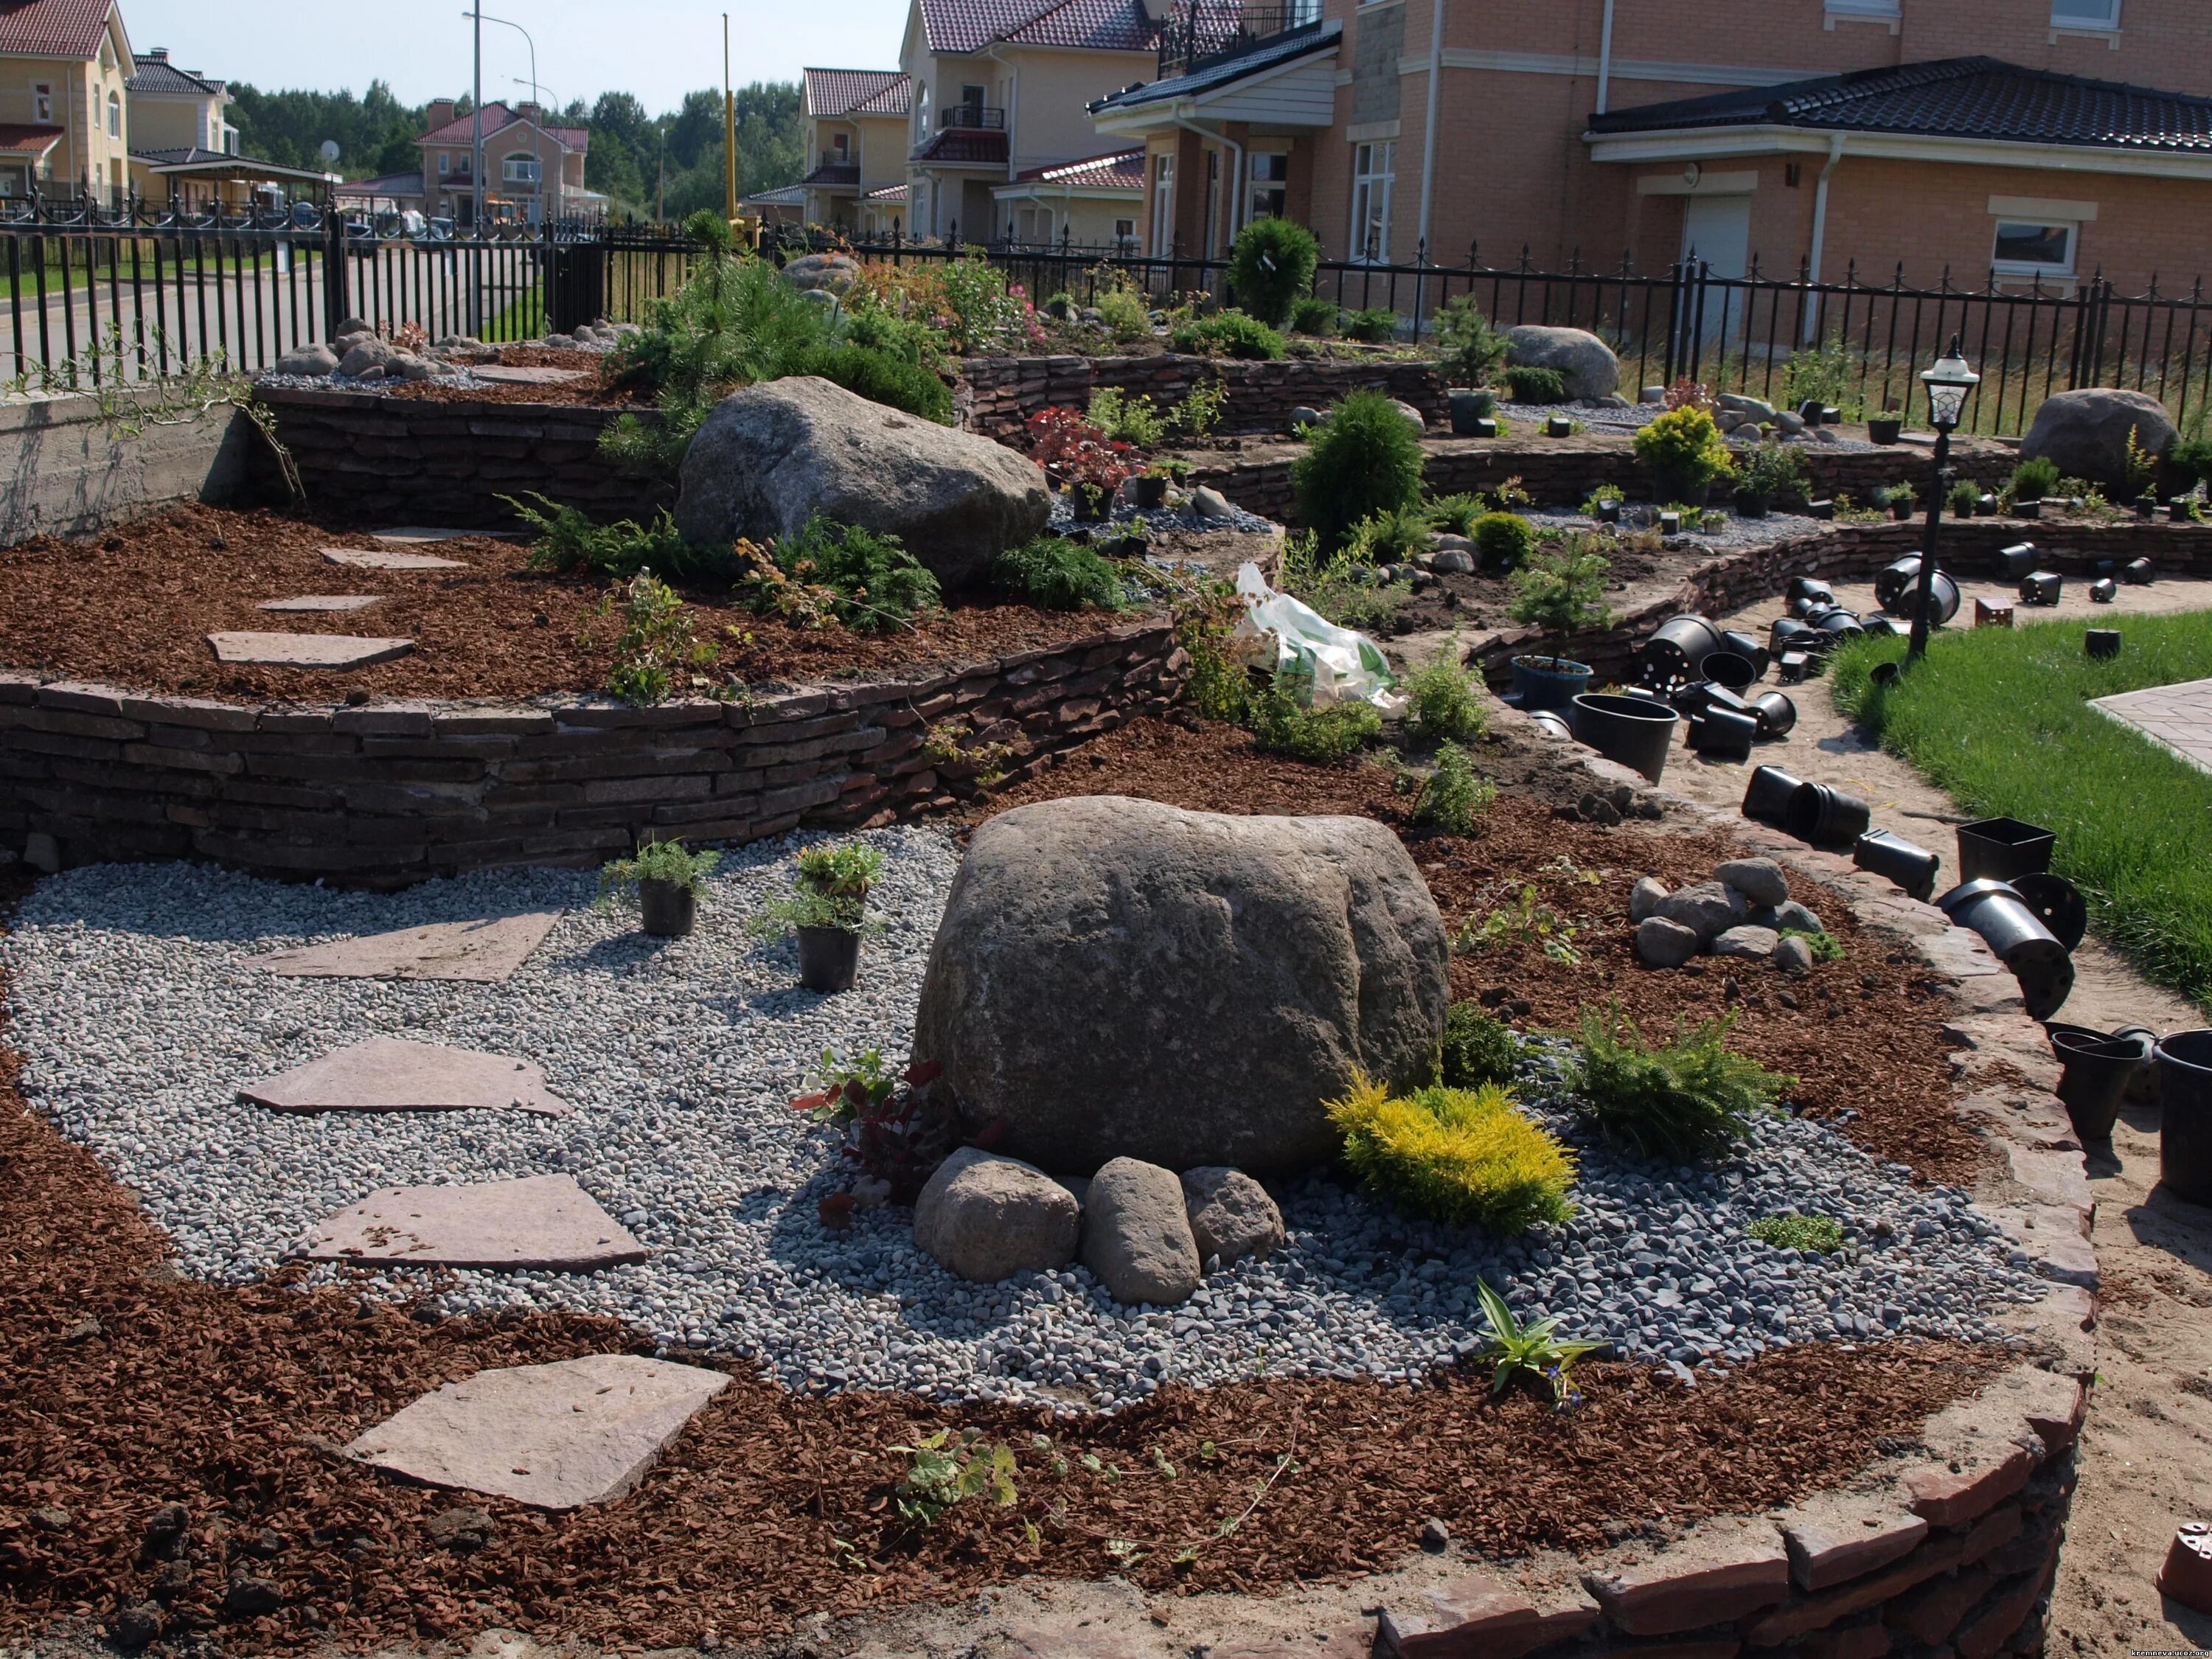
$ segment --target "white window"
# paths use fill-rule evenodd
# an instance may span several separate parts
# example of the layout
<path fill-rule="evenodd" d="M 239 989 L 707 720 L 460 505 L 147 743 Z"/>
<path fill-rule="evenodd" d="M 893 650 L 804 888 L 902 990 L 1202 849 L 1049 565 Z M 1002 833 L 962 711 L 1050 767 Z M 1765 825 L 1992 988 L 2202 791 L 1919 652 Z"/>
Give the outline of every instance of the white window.
<path fill-rule="evenodd" d="M 1247 220 L 1286 216 L 1287 185 L 1290 157 L 1287 153 L 1254 153 L 1249 157 L 1250 185 Z"/>
<path fill-rule="evenodd" d="M 930 107 L 930 90 L 926 82 L 917 86 L 915 106 L 916 141 L 926 137 L 929 131 Z"/>
<path fill-rule="evenodd" d="M 1827 14 L 1894 19 L 1900 15 L 1899 0 L 1824 0 L 1824 9 Z"/>
<path fill-rule="evenodd" d="M 40 124 L 50 124 L 53 121 L 52 103 L 52 87 L 51 82 L 39 82 L 32 85 L 33 120 Z"/>
<path fill-rule="evenodd" d="M 502 163 L 502 179 L 507 184 L 533 184 L 538 181 L 541 173 L 540 164 L 535 156 L 522 153 L 508 155 Z"/>
<path fill-rule="evenodd" d="M 450 175 L 452 159 L 450 152 L 441 151 L 438 155 L 438 173 L 442 177 Z"/>
<path fill-rule="evenodd" d="M 2120 0 L 2051 0 L 2051 24 L 2053 28 L 2076 28 L 2110 31 L 2119 27 Z"/>
<path fill-rule="evenodd" d="M 107 97 L 107 131 L 109 137 L 119 139 L 122 135 L 122 108 L 119 95 L 112 90 Z"/>
<path fill-rule="evenodd" d="M 1354 148 L 1350 256 L 1356 260 L 1387 261 L 1389 256 L 1389 244 L 1395 155 L 1395 142 L 1358 143 Z"/>
<path fill-rule="evenodd" d="M 2044 223 L 2000 219 L 1996 226 L 1992 262 L 1993 271 L 1999 276 L 2043 276 L 2070 277 L 2075 274 L 2079 226 L 2065 222 Z"/>
<path fill-rule="evenodd" d="M 1157 257 L 1170 252 L 1174 240 L 1174 211 L 1175 155 L 1167 152 L 1153 157 L 1153 191 L 1151 252 Z"/>
<path fill-rule="evenodd" d="M 1133 247 L 1136 239 L 1135 226 L 1136 222 L 1133 218 L 1115 218 L 1114 224 L 1114 240 L 1118 250 L 1125 252 Z"/>

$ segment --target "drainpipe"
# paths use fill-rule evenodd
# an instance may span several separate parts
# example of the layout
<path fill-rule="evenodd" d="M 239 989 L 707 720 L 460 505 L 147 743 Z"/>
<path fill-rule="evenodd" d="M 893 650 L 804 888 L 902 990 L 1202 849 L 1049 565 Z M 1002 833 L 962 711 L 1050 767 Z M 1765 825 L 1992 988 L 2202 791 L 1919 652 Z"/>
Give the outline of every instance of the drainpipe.
<path fill-rule="evenodd" d="M 1808 276 L 1816 284 L 1820 279 L 1825 236 L 1825 222 L 1831 178 L 1843 155 L 1846 136 L 1839 131 L 1830 134 L 1830 153 L 1816 179 L 1813 227 L 1808 253 Z M 1808 291 L 1806 296 L 1802 327 L 1804 343 L 1814 345 L 1818 323 L 1817 294 Z"/>
<path fill-rule="evenodd" d="M 1601 115 L 1607 111 L 1611 70 L 1615 0 L 1604 0 L 1595 112 Z"/>
<path fill-rule="evenodd" d="M 1444 0 L 1434 0 L 1431 60 L 1426 97 L 1423 160 L 1423 173 L 1418 234 L 1420 246 L 1425 251 L 1430 239 L 1443 37 Z M 1609 9 L 1613 0 L 1606 0 Z"/>
<path fill-rule="evenodd" d="M 1229 184 L 1230 200 L 1226 234 L 1232 241 L 1237 228 L 1237 202 L 1240 196 L 1243 154 L 1243 147 L 1226 138 L 1224 132 L 1211 131 L 1181 116 L 1173 118 L 1177 127 L 1211 139 L 1225 147 L 1233 154 Z M 1201 260 L 1211 259 L 1214 251 L 1210 247 L 1201 251 Z"/>

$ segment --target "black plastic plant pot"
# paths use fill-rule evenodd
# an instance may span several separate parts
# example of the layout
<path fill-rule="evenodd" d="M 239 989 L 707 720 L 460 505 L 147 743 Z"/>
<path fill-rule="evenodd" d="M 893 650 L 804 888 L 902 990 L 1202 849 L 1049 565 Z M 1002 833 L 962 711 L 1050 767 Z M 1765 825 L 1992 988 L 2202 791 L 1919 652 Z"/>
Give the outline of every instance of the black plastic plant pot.
<path fill-rule="evenodd" d="M 1778 683 L 1784 685 L 1800 684 L 1808 677 L 1813 665 L 1813 659 L 1809 653 L 1800 650 L 1787 650 L 1779 654 L 1777 665 Z"/>
<path fill-rule="evenodd" d="M 1600 501 L 1596 505 L 1595 520 L 1601 524 L 1617 525 L 1621 521 L 1622 504 L 1619 500 L 1608 498 Z"/>
<path fill-rule="evenodd" d="M 1811 845 L 1839 848 L 1853 845 L 1869 828 L 1870 810 L 1867 802 L 1832 787 L 1814 782 L 1804 782 L 1792 793 L 1785 807 L 1782 824 L 1786 832 Z"/>
<path fill-rule="evenodd" d="M 1893 617 L 1884 615 L 1878 614 L 1862 617 L 1861 622 L 1863 629 L 1868 635 L 1880 637 L 1899 637 L 1909 635 L 1909 628 Z"/>
<path fill-rule="evenodd" d="M 2138 499 L 2136 504 L 2136 514 L 2139 521 L 2149 522 L 2154 520 L 2158 505 L 2154 496 L 2147 495 Z"/>
<path fill-rule="evenodd" d="M 1740 517 L 1750 519 L 1762 519 L 1768 515 L 1769 499 L 1764 493 L 1740 486 L 1733 494 L 1733 503 L 1735 510 Z"/>
<path fill-rule="evenodd" d="M 2009 817 L 1996 817 L 1963 823 L 1957 830 L 1958 859 L 1961 882 L 1968 884 L 1984 879 L 2009 883 L 2015 876 L 2048 870 L 2055 842 L 2055 832 Z"/>
<path fill-rule="evenodd" d="M 1528 712 L 1528 718 L 1533 724 L 1548 734 L 1562 738 L 1572 739 L 1574 734 L 1571 721 L 1558 709 L 1539 709 Z"/>
<path fill-rule="evenodd" d="M 2020 965 L 2040 965 L 2068 956 L 2063 945 L 2043 923 L 2016 890 L 2005 881 L 1978 877 L 1960 883 L 1935 902 L 1954 924 L 1979 934 L 1994 955 L 2018 973 Z"/>
<path fill-rule="evenodd" d="M 1809 427 L 1817 426 L 1822 423 L 1823 415 L 1823 407 L 1819 399 L 1807 399 L 1801 401 L 1795 413 Z"/>
<path fill-rule="evenodd" d="M 2088 590 L 2089 597 L 2093 603 L 2110 605 L 2117 601 L 2117 581 L 2112 577 L 2106 576 L 2099 579 L 2092 583 Z"/>
<path fill-rule="evenodd" d="M 1871 442 L 1879 446 L 1895 445 L 1901 435 L 1902 421 L 1874 417 L 1867 422 L 1869 436 Z"/>
<path fill-rule="evenodd" d="M 1984 492 L 1977 497 L 1974 511 L 1976 516 L 1994 516 L 1997 509 L 1997 500 L 1994 493 Z"/>
<path fill-rule="evenodd" d="M 1924 903 L 1932 896 L 1940 868 L 1940 856 L 1887 830 L 1874 830 L 1862 835 L 1854 846 L 1854 865 L 1888 879 L 1912 897 Z"/>
<path fill-rule="evenodd" d="M 1813 642 L 1820 650 L 1831 650 L 1847 641 L 1863 636 L 1864 629 L 1855 614 L 1839 607 L 1817 613 L 1809 619 L 1814 630 Z"/>
<path fill-rule="evenodd" d="M 1678 690 L 1671 699 L 1675 708 L 1686 718 L 1698 719 L 1711 709 L 1718 708 L 1730 713 L 1749 714 L 1749 707 L 1737 693 L 1717 682 L 1708 680 L 1696 682 Z"/>
<path fill-rule="evenodd" d="M 2155 1053 L 2161 1108 L 2160 1181 L 2174 1195 L 2194 1204 L 2212 1204 L 2212 1030 L 2201 1029 L 2170 1034 L 2158 1044 Z"/>
<path fill-rule="evenodd" d="M 1756 717 L 1717 707 L 1709 707 L 1701 715 L 1691 720 L 1688 731 L 1688 746 L 1694 751 L 1712 758 L 1733 761 L 1747 761 L 1759 731 Z"/>
<path fill-rule="evenodd" d="M 1662 777 L 1679 716 L 1670 706 L 1647 697 L 1599 693 L 1577 696 L 1571 704 L 1575 738 L 1609 759 L 1631 768 L 1655 783 Z"/>
<path fill-rule="evenodd" d="M 2167 503 L 2167 515 L 2170 522 L 2181 523 L 2194 521 L 2191 502 L 2178 500 Z"/>
<path fill-rule="evenodd" d="M 1814 578 L 1801 576 L 1791 579 L 1785 597 L 1793 603 L 1801 599 L 1813 601 L 1832 606 L 1836 604 L 1835 595 L 1829 584 Z"/>
<path fill-rule="evenodd" d="M 2039 520 L 2041 503 L 2039 500 L 2015 501 L 2013 515 L 2021 519 L 2033 520 Z"/>
<path fill-rule="evenodd" d="M 1145 510 L 1156 509 L 1164 505 L 1168 482 L 1167 477 L 1141 475 L 1130 481 L 1131 502 L 1137 507 Z"/>
<path fill-rule="evenodd" d="M 2017 581 L 2033 573 L 2042 562 L 2043 554 L 2033 543 L 2022 543 L 2002 549 L 1996 556 L 2000 572 L 2004 580 Z"/>
<path fill-rule="evenodd" d="M 696 914 L 696 896 L 689 883 L 646 878 L 639 883 L 641 931 L 651 936 L 673 938 L 687 936 L 694 930 Z"/>
<path fill-rule="evenodd" d="M 1813 632 L 1811 627 L 1801 618 L 1791 617 L 1777 618 L 1770 626 L 1769 650 L 1777 656 L 1789 649 L 1802 647 Z"/>
<path fill-rule="evenodd" d="M 1518 694 L 1522 711 L 1565 708 L 1587 688 L 1594 672 L 1590 665 L 1557 657 L 1517 656 L 1512 659 L 1513 690 Z"/>
<path fill-rule="evenodd" d="M 1547 435 L 1556 438 L 1562 438 L 1572 435 L 1573 423 L 1571 417 L 1555 416 L 1547 418 L 1546 424 Z"/>
<path fill-rule="evenodd" d="M 1763 678 L 1771 661 L 1771 653 L 1754 635 L 1743 630 L 1723 629 L 1721 635 L 1723 649 L 1745 658 L 1753 664 L 1754 682 Z"/>
<path fill-rule="evenodd" d="M 845 928 L 802 926 L 798 928 L 800 985 L 810 991 L 829 994 L 851 989 L 856 976 L 860 933 Z"/>
<path fill-rule="evenodd" d="M 1646 684 L 1662 687 L 1702 678 L 1702 666 L 1708 656 L 1726 647 L 1719 630 L 1704 616 L 1683 613 L 1663 621 L 1638 649 L 1637 678 Z"/>
<path fill-rule="evenodd" d="M 1498 426 L 1495 417 L 1485 416 L 1475 419 L 1472 423 L 1474 430 L 1468 434 L 1477 438 L 1493 439 L 1498 435 Z"/>
<path fill-rule="evenodd" d="M 2148 557 L 2141 557 L 2123 567 L 2120 576 L 2130 586 L 2149 586 L 2154 580 L 2154 565 Z"/>
<path fill-rule="evenodd" d="M 2018 596 L 2021 602 L 2036 606 L 2054 607 L 2060 604 L 2063 589 L 2063 577 L 2057 573 L 2037 570 L 2021 581 Z"/>
<path fill-rule="evenodd" d="M 1876 686 L 1887 687 L 1899 684 L 1901 678 L 1901 665 L 1893 659 L 1875 663 L 1869 671 L 1869 681 Z"/>
<path fill-rule="evenodd" d="M 1899 522 L 1910 521 L 1915 514 L 1917 503 L 1910 499 L 1894 500 L 1891 504 L 1891 514 L 1893 520 Z"/>
<path fill-rule="evenodd" d="M 1780 767 L 1766 763 L 1755 769 L 1751 775 L 1741 810 L 1744 817 L 1778 825 L 1783 822 L 1790 799 L 1805 781 Z"/>
<path fill-rule="evenodd" d="M 2130 1081 L 2142 1063 L 2141 1051 L 2136 1042 L 2106 1039 L 2093 1042 L 2055 1030 L 2051 1036 L 2051 1046 L 2063 1067 L 2057 1093 L 2067 1109 L 2078 1136 L 2085 1142 L 2102 1142 L 2109 1139 Z"/>
<path fill-rule="evenodd" d="M 1921 563 L 1920 555 L 1915 553 L 1900 557 L 1876 574 L 1874 586 L 1879 605 L 1885 611 L 1895 610 L 1900 599 L 1917 582 Z"/>
<path fill-rule="evenodd" d="M 2030 871 L 2010 878 L 2010 884 L 2069 953 L 2078 948 L 2085 934 L 2087 918 L 2086 901 L 2074 884 L 2062 877 L 2045 871 Z"/>
<path fill-rule="evenodd" d="M 1832 521 L 1835 513 L 1835 506 L 1832 498 L 1808 500 L 1802 510 L 1804 516 L 1820 521 Z"/>
<path fill-rule="evenodd" d="M 1763 739 L 1778 739 L 1787 736 L 1796 724 L 1797 712 L 1794 701 L 1781 690 L 1769 690 L 1750 700 L 1749 709 L 1758 724 L 1758 735 Z"/>
<path fill-rule="evenodd" d="M 1759 677 L 1758 667 L 1752 659 L 1732 649 L 1720 649 L 1709 653 L 1699 668 L 1707 680 L 1716 683 L 1733 691 L 1741 692 L 1756 682 Z"/>
<path fill-rule="evenodd" d="M 2118 629 L 2093 629 L 2086 631 L 2084 638 L 2085 651 L 2087 658 L 2105 659 L 2116 658 L 2121 653 L 2122 635 Z"/>

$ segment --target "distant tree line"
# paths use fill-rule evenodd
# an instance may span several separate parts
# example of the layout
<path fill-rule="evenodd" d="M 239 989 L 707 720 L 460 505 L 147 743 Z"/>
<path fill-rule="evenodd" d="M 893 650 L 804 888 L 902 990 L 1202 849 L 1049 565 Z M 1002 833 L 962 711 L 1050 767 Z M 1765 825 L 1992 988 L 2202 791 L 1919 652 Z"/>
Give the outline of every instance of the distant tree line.
<path fill-rule="evenodd" d="M 558 124 L 586 126 L 591 134 L 586 164 L 586 185 L 610 195 L 617 215 L 648 220 L 662 210 L 670 220 L 722 204 L 724 191 L 724 102 L 718 90 L 687 94 L 679 110 L 650 117 L 636 97 L 626 92 L 604 92 L 589 106 L 578 100 L 550 118 Z M 336 169 L 349 179 L 415 171 L 422 165 L 416 143 L 425 129 L 427 105 L 404 106 L 382 81 L 372 81 L 364 94 L 293 90 L 264 92 L 247 83 L 234 82 L 231 113 L 244 154 L 289 166 L 321 167 L 321 144 L 333 139 L 340 148 Z M 799 87 L 795 82 L 755 82 L 736 90 L 737 183 L 740 195 L 792 182 L 803 173 L 805 149 Z M 465 116 L 471 106 L 464 96 L 458 111 Z"/>

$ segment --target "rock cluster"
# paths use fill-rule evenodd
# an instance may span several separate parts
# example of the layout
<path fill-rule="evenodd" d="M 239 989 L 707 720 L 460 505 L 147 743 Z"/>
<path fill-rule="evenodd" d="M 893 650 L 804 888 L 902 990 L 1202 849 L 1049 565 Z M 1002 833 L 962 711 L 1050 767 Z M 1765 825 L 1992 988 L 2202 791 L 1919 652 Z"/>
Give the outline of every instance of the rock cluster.
<path fill-rule="evenodd" d="M 1205 1275 L 1248 1257 L 1265 1258 L 1283 1244 L 1286 1233 L 1279 1207 L 1259 1182 L 1235 1169 L 1207 1165 L 1178 1176 L 1158 1165 L 1125 1157 L 1110 1160 L 1091 1176 L 1054 1179 L 1025 1162 L 965 1146 L 951 1156 L 925 1186 L 915 1204 L 915 1246 L 960 1277 L 978 1283 L 995 1283 L 1024 1272 L 1052 1272 L 1080 1259 L 1121 1304 L 1172 1306 L 1189 1299 Z"/>
<path fill-rule="evenodd" d="M 1762 857 L 1726 860 L 1715 867 L 1712 879 L 1670 890 L 1654 877 L 1640 878 L 1632 891 L 1630 910 L 1638 957 L 1650 966 L 1679 969 L 1700 953 L 1765 962 L 1793 975 L 1810 971 L 1814 958 L 1805 939 L 1783 935 L 1824 932 L 1819 915 L 1790 898 L 1786 878 L 1775 861 Z"/>
<path fill-rule="evenodd" d="M 410 350 L 382 335 L 368 320 L 353 315 L 340 322 L 330 342 L 301 344 L 279 358 L 273 371 L 279 375 L 313 379 L 337 376 L 351 382 L 410 381 L 456 377 L 463 374 L 471 357 L 495 349 L 473 336 L 453 333 L 441 337 L 434 343 Z M 581 325 L 569 334 L 548 334 L 540 343 L 550 347 L 608 350 L 637 329 L 635 324 L 612 325 L 603 320 Z"/>

